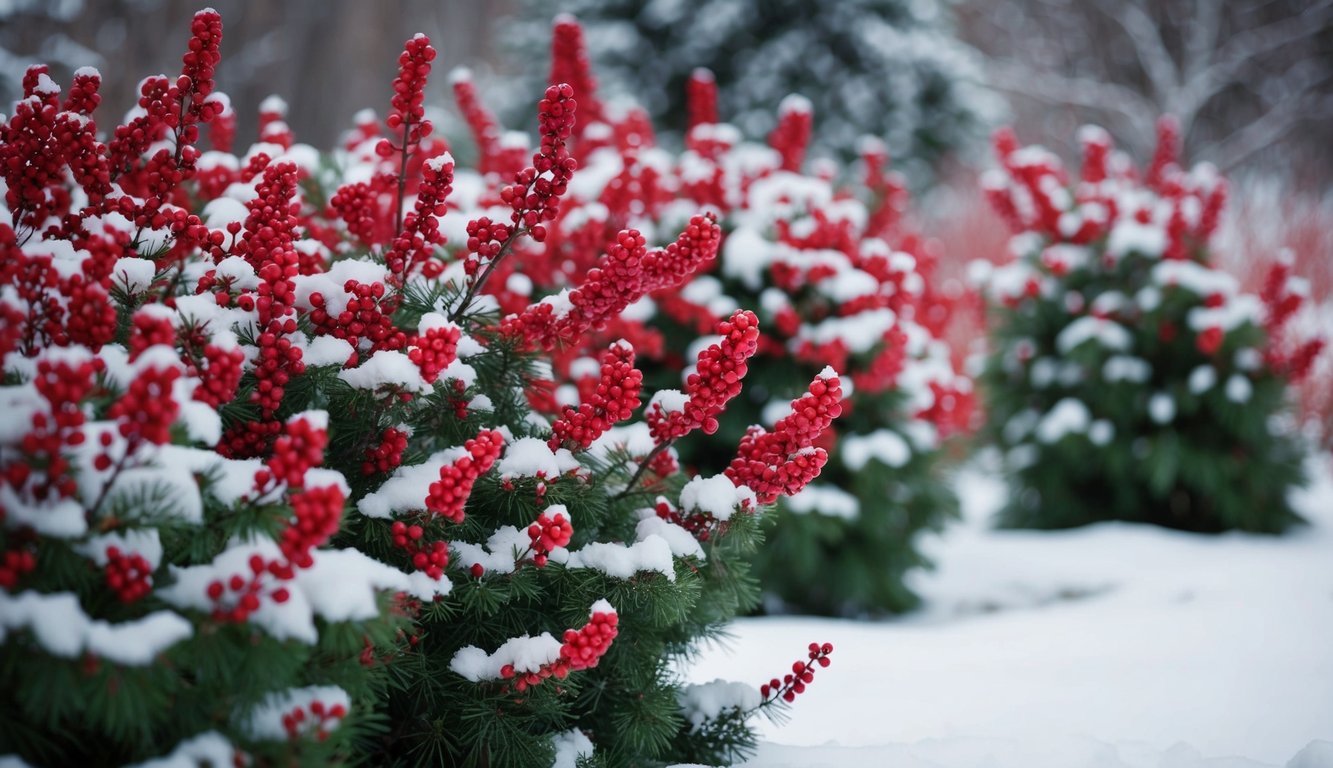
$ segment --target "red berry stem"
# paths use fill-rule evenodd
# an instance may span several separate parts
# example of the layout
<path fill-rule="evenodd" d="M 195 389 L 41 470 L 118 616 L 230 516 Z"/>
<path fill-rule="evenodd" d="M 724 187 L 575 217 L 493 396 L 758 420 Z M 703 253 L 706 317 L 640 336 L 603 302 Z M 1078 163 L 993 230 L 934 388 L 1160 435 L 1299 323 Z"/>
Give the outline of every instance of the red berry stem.
<path fill-rule="evenodd" d="M 833 650 L 832 644 L 826 642 L 822 644 L 811 642 L 806 659 L 793 662 L 791 672 L 784 675 L 781 680 L 775 678 L 760 686 L 762 701 L 756 709 L 772 706 L 780 700 L 788 704 L 793 702 L 797 696 L 805 692 L 807 685 L 813 682 L 816 667 L 827 667 L 830 663 L 829 657 Z"/>

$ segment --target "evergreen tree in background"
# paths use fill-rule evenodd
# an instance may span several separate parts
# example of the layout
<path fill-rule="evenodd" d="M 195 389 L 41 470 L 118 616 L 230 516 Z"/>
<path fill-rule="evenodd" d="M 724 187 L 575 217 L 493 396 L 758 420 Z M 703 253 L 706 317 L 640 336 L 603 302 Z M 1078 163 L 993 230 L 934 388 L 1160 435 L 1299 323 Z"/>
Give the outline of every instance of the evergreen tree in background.
<path fill-rule="evenodd" d="M 1001 519 L 1009 526 L 1055 528 L 1113 519 L 1148 522 L 1193 531 L 1243 530 L 1276 533 L 1297 521 L 1286 495 L 1302 478 L 1302 450 L 1293 424 L 1283 416 L 1287 383 L 1306 372 L 1323 342 L 1288 338 L 1284 328 L 1305 292 L 1286 263 L 1276 263 L 1261 297 L 1241 292 L 1234 278 L 1213 266 L 1208 242 L 1224 206 L 1226 184 L 1209 165 L 1187 171 L 1177 164 L 1175 123 L 1162 119 L 1157 154 L 1141 176 L 1101 129 L 1087 128 L 1079 135 L 1085 151 L 1079 179 L 1071 184 L 1059 160 L 1040 148 L 1019 148 L 1011 132 L 996 134 L 1000 168 L 983 179 L 989 197 L 1016 233 L 1010 245 L 1011 261 L 988 272 L 984 281 L 993 316 L 992 350 L 983 379 L 989 435 L 1003 447 L 1013 493 Z"/>
<path fill-rule="evenodd" d="M 819 124 L 814 144 L 823 152 L 851 160 L 862 135 L 876 136 L 885 142 L 900 166 L 915 182 L 925 181 L 942 157 L 975 141 L 997 107 L 979 85 L 979 72 L 971 50 L 951 36 L 947 8 L 932 2 L 875 0 L 829 3 L 812 0 L 710 0 L 700 3 L 624 0 L 574 0 L 559 9 L 577 17 L 587 30 L 589 52 L 605 94 L 641 102 L 660 128 L 678 134 L 686 128 L 685 87 L 696 67 L 712 71 L 732 122 L 748 136 L 765 136 L 775 125 L 773 107 L 789 94 L 800 93 L 812 101 Z M 544 43 L 553 8 L 529 1 L 509 34 L 517 48 L 527 48 Z"/>

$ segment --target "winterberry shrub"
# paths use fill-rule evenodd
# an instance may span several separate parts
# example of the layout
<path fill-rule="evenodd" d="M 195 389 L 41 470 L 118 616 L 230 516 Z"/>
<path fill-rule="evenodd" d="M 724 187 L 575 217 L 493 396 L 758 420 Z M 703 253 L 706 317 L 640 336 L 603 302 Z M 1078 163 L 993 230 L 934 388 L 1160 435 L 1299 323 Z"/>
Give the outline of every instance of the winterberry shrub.
<path fill-rule="evenodd" d="M 1151 164 L 1140 173 L 1099 128 L 1082 131 L 1083 159 L 1079 177 L 1072 181 L 1058 159 L 1038 147 L 1020 148 L 1011 132 L 999 132 L 995 141 L 1000 167 L 982 180 L 989 197 L 1014 230 L 1007 264 L 981 269 L 994 323 L 985 375 L 988 432 L 1003 448 L 1013 494 L 1002 514 L 1004 524 L 1029 527 L 1066 527 L 1107 519 L 1142 521 L 1194 531 L 1244 530 L 1279 533 L 1298 519 L 1287 503 L 1287 491 L 1301 480 L 1301 444 L 1283 406 L 1289 382 L 1304 374 L 1323 341 L 1291 337 L 1284 326 L 1302 300 L 1288 264 L 1277 263 L 1260 296 L 1243 292 L 1234 277 L 1214 265 L 1209 240 L 1223 211 L 1227 184 L 1210 165 L 1185 170 L 1177 159 L 1175 125 L 1168 117 L 1159 124 L 1159 146 Z"/>
<path fill-rule="evenodd" d="M 219 114 L 212 78 L 222 32 L 217 13 L 196 14 L 180 77 L 147 79 L 137 116 L 102 140 L 94 123 L 99 73 L 79 69 L 66 100 L 42 66 L 28 70 L 26 95 L 0 131 L 7 209 L 0 213 L 0 347 L 7 426 L 0 435 L 0 682 L 0 753 L 50 765 L 129 763 L 169 754 L 182 761 L 318 764 L 356 754 L 355 744 L 379 726 L 375 706 L 389 681 L 360 662 L 363 651 L 394 655 L 407 620 L 394 606 L 410 593 L 435 594 L 410 576 L 354 550 L 331 549 L 350 489 L 342 473 L 323 467 L 329 432 L 327 412 L 284 405 L 279 375 L 264 375 L 268 351 L 295 332 L 296 315 L 284 311 L 279 276 L 261 286 L 251 263 L 238 254 L 218 269 L 209 250 L 228 247 L 267 272 L 295 259 L 289 185 L 252 186 L 246 228 L 211 229 L 188 206 L 202 158 L 195 146 L 199 129 Z M 237 458 L 224 454 L 224 427 L 266 411 L 265 449 Z M 295 373 L 290 359 L 279 356 L 273 370 Z M 226 275 L 196 291 L 203 273 Z"/>
<path fill-rule="evenodd" d="M 661 340 L 622 313 L 652 291 L 672 291 L 716 259 L 723 235 L 717 216 L 692 203 L 662 248 L 620 219 L 615 232 L 575 232 L 579 159 L 610 138 L 579 115 L 600 113 L 576 60 L 539 98 L 537 143 L 488 131 L 489 118 L 464 76 L 454 86 L 479 134 L 497 137 L 479 172 L 458 167 L 428 118 L 423 95 L 436 52 L 424 35 L 406 41 L 385 121 L 363 113 L 341 149 L 326 155 L 296 140 L 278 98 L 263 103 L 260 141 L 234 155 L 234 114 L 211 80 L 220 56 L 221 18 L 210 10 L 196 14 L 181 76 L 144 79 L 139 107 L 105 142 L 94 121 L 100 74 L 80 69 L 66 101 L 43 67 L 28 70 L 24 100 L 0 128 L 5 207 L 0 213 L 0 347 L 10 427 L 0 430 L 0 679 L 0 754 L 43 764 L 102 764 L 155 759 L 231 764 L 633 765 L 676 760 L 730 761 L 753 745 L 752 716 L 780 711 L 791 699 L 734 683 L 738 704 L 702 712 L 681 670 L 698 643 L 759 602 L 750 564 L 769 503 L 810 483 L 827 460 L 826 433 L 841 408 L 842 378 L 822 369 L 774 429 L 738 434 L 715 474 L 683 472 L 676 442 L 718 431 L 761 343 L 760 317 L 739 307 L 713 320 L 720 340 L 699 350 L 683 390 L 647 387 L 637 356 Z M 626 179 L 622 205 L 641 205 L 647 187 Z M 642 137 L 647 124 L 630 116 L 613 130 Z M 214 148 L 198 149 L 205 125 Z"/>
<path fill-rule="evenodd" d="M 918 531 L 940 528 L 957 507 L 939 472 L 947 438 L 968 429 L 971 419 L 971 380 L 956 371 L 941 335 L 955 304 L 935 285 L 936 245 L 917 231 L 902 177 L 888 169 L 887 148 L 874 138 L 862 141 L 858 172 L 805 160 L 817 118 L 805 99 L 795 95 L 776 105 L 775 128 L 764 142 L 744 140 L 738 128 L 718 121 L 717 89 L 703 71 L 689 82 L 687 149 L 676 156 L 657 146 L 643 111 L 599 106 L 591 123 L 578 122 L 570 144 L 583 166 L 547 230 L 548 258 L 532 259 L 519 253 L 498 299 L 502 305 L 541 299 L 506 324 L 553 353 L 554 379 L 571 379 L 575 386 L 553 387 L 546 410 L 584 409 L 599 379 L 601 348 L 619 338 L 632 339 L 648 385 L 684 391 L 654 394 L 647 411 L 655 440 L 673 440 L 685 464 L 707 473 L 726 471 L 779 508 L 756 562 L 761 581 L 776 607 L 833 614 L 907 610 L 917 601 L 904 584 L 904 573 L 924 563 L 913 542 Z M 739 309 L 752 309 L 762 330 L 743 364 L 749 386 L 738 392 L 695 392 L 696 354 L 736 328 L 719 326 Z M 711 211 L 721 229 L 722 244 L 698 265 L 692 278 L 673 286 L 651 276 L 660 268 L 648 245 L 661 242 L 682 265 L 692 263 L 703 244 L 689 238 L 700 209 Z M 557 20 L 554 70 L 593 84 L 574 20 Z M 459 98 L 480 147 L 500 132 L 467 89 Z M 807 425 L 841 412 L 840 435 L 813 440 Z M 839 388 L 806 389 L 828 366 L 842 375 Z M 751 461 L 769 467 L 778 455 L 799 462 L 777 475 L 750 470 Z M 609 259 L 582 279 L 589 246 L 606 249 Z M 707 370 L 735 365 L 727 353 L 706 362 Z M 822 482 L 804 487 L 822 469 Z"/>

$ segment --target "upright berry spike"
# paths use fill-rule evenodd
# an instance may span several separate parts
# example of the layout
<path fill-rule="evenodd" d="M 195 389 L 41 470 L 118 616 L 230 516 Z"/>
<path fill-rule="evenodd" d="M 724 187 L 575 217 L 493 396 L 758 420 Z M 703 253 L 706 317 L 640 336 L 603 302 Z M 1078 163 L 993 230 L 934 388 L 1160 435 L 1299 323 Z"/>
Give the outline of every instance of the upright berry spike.
<path fill-rule="evenodd" d="M 634 368 L 634 349 L 626 342 L 621 340 L 610 346 L 601 356 L 600 380 L 593 395 L 576 409 L 566 405 L 561 416 L 552 426 L 552 436 L 548 443 L 552 450 L 562 447 L 573 449 L 586 449 L 613 425 L 628 418 L 640 405 L 639 393 L 642 387 L 642 372 Z"/>
<path fill-rule="evenodd" d="M 818 475 L 828 458 L 826 449 L 813 445 L 841 413 L 842 392 L 839 377 L 828 367 L 810 385 L 807 393 L 791 403 L 791 413 L 779 420 L 771 432 L 757 426 L 751 428 L 741 440 L 737 456 L 724 472 L 737 486 L 744 485 L 754 491 L 760 504 L 772 504 L 779 496 L 796 494 Z"/>
<path fill-rule="evenodd" d="M 576 18 L 568 14 L 562 14 L 554 19 L 552 31 L 552 57 L 548 83 L 552 85 L 567 83 L 572 87 L 580 102 L 580 109 L 583 119 L 576 129 L 575 138 L 581 138 L 583 127 L 592 123 L 605 121 L 603 107 L 596 95 L 596 81 L 589 62 L 582 27 Z"/>
<path fill-rule="evenodd" d="M 813 121 L 813 109 L 808 99 L 794 94 L 786 97 L 779 106 L 778 121 L 777 125 L 769 137 L 769 145 L 780 153 L 782 170 L 799 173 L 811 138 Z"/>
<path fill-rule="evenodd" d="M 687 84 L 687 133 L 700 125 L 716 124 L 718 120 L 718 96 L 716 80 L 713 72 L 705 68 L 696 68 L 691 74 Z"/>
<path fill-rule="evenodd" d="M 747 372 L 747 360 L 757 351 L 759 334 L 757 317 L 749 310 L 738 310 L 729 319 L 718 323 L 717 332 L 723 338 L 700 353 L 693 373 L 688 376 L 684 395 L 676 391 L 672 397 L 660 391 L 650 403 L 647 418 L 653 439 L 661 446 L 700 428 L 707 434 L 713 434 L 718 428 L 717 415 L 721 413 L 727 402 L 740 393 L 742 379 Z"/>

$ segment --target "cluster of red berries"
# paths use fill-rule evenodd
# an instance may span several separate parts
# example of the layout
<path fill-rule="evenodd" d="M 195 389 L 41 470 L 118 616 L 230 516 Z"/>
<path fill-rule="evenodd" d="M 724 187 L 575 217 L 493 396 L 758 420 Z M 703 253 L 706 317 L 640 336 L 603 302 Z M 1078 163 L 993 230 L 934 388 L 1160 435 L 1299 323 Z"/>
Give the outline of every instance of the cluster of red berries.
<path fill-rule="evenodd" d="M 465 265 L 468 275 L 475 275 L 483 263 L 491 263 L 500 256 L 503 247 L 513 234 L 507 225 L 493 221 L 487 217 L 483 216 L 468 222 L 466 229 L 468 239 L 466 245 L 470 255 Z"/>
<path fill-rule="evenodd" d="M 618 615 L 613 612 L 595 611 L 586 625 L 578 630 L 569 629 L 564 632 L 561 659 L 567 661 L 571 672 L 596 667 L 600 659 L 607 651 L 618 633 Z"/>
<path fill-rule="evenodd" d="M 500 128 L 497 120 L 481 101 L 469 70 L 457 70 L 451 76 L 452 88 L 459 111 L 467 124 L 478 151 L 477 171 L 484 175 L 491 173 L 517 172 L 517 168 L 508 169 L 504 163 L 501 145 Z"/>
<path fill-rule="evenodd" d="M 434 250 L 445 243 L 446 238 L 439 232 L 439 220 L 447 211 L 446 200 L 452 189 L 454 162 L 447 154 L 425 161 L 422 167 L 422 177 L 417 189 L 417 196 L 413 211 L 408 213 L 402 223 L 402 230 L 393 241 L 391 248 L 385 255 L 386 265 L 396 281 L 406 280 L 420 269 L 427 278 L 438 276 L 443 268 L 443 262 L 430 258 Z"/>
<path fill-rule="evenodd" d="M 525 228 L 535 241 L 544 242 L 546 234 L 544 223 L 552 221 L 558 216 L 558 200 L 564 195 L 577 163 L 569 153 L 567 143 L 574 126 L 577 103 L 574 98 L 574 90 L 568 83 L 547 87 L 543 98 L 539 103 L 539 120 L 540 146 L 532 158 L 533 165 L 517 173 L 514 183 L 503 188 L 500 194 L 501 200 L 513 209 L 511 219 L 514 226 Z"/>
<path fill-rule="evenodd" d="M 697 273 L 702 274 L 709 270 L 717 255 L 721 244 L 722 232 L 715 214 L 709 213 L 693 216 L 674 242 L 663 249 L 651 251 L 645 259 L 645 270 L 651 277 L 646 289 L 652 291 L 678 286 Z"/>
<path fill-rule="evenodd" d="M 550 304 L 544 302 L 533 305 L 520 315 L 507 318 L 506 331 L 512 334 L 519 333 L 530 343 L 535 342 L 545 349 L 553 349 L 558 342 L 570 343 L 580 338 L 591 328 L 599 329 L 644 294 L 645 273 L 643 261 L 647 251 L 645 238 L 636 230 L 631 229 L 620 232 L 599 265 L 588 272 L 580 285 L 568 294 L 569 309 L 558 316 Z"/>
<path fill-rule="evenodd" d="M 850 376 L 856 391 L 866 393 L 878 393 L 886 391 L 896 386 L 899 376 L 906 366 L 908 338 L 898 323 L 896 323 L 883 334 L 877 350 L 867 365 L 855 367 Z M 837 371 L 847 369 L 833 366 Z"/>
<path fill-rule="evenodd" d="M 249 577 L 238 574 L 233 574 L 225 580 L 215 580 L 206 587 L 206 595 L 214 604 L 212 615 L 215 621 L 241 623 L 247 620 L 249 616 L 260 608 L 260 596 L 263 585 L 263 575 L 271 570 L 272 564 L 257 554 L 251 556 L 248 563 L 250 571 Z M 276 603 L 284 603 L 291 597 L 286 587 L 279 587 L 271 592 L 270 596 Z M 232 603 L 230 607 L 223 607 L 226 602 Z"/>
<path fill-rule="evenodd" d="M 778 421 L 771 432 L 759 426 L 752 426 L 741 440 L 737 455 L 724 472 L 737 486 L 745 485 L 755 492 L 758 503 L 773 504 L 780 496 L 796 494 L 819 474 L 828 457 L 827 451 L 814 445 L 841 413 L 842 392 L 840 378 L 829 369 L 812 381 L 806 394 L 791 402 L 792 412 Z"/>
<path fill-rule="evenodd" d="M 1003 183 L 986 183 L 985 190 L 989 202 L 1016 232 L 1035 231 L 1055 243 L 1087 244 L 1107 234 L 1117 219 L 1133 217 L 1148 224 L 1159 211 L 1121 208 L 1117 186 L 1137 182 L 1133 167 L 1113 168 L 1105 161 L 1111 150 L 1110 137 L 1103 130 L 1086 130 L 1079 136 L 1084 148 L 1084 165 L 1080 182 L 1069 196 L 1067 192 L 1067 175 L 1058 158 L 1048 153 L 1020 149 L 1016 135 L 1007 128 L 996 132 L 992 142 L 1006 178 Z M 1167 212 L 1162 223 L 1167 236 L 1162 259 L 1189 259 L 1193 245 L 1205 242 L 1216 228 L 1228 193 L 1225 181 L 1215 177 L 1191 177 L 1178 166 L 1180 131 L 1173 118 L 1163 117 L 1157 125 L 1158 143 L 1152 162 L 1142 182 L 1164 202 Z M 1061 222 L 1068 213 L 1076 213 L 1077 229 L 1066 231 Z"/>
<path fill-rule="evenodd" d="M 686 86 L 687 132 L 691 132 L 696 126 L 715 124 L 719 122 L 718 111 L 718 95 L 715 74 L 706 68 L 696 68 L 691 74 Z"/>
<path fill-rule="evenodd" d="M 296 236 L 298 206 L 294 203 L 299 175 L 297 167 L 291 161 L 268 164 L 263 170 L 262 180 L 256 185 L 256 197 L 247 203 L 248 213 L 243 223 L 241 237 L 233 244 L 232 253 L 245 258 L 260 277 L 257 305 L 261 324 L 267 324 L 271 318 L 282 317 L 293 304 L 294 286 L 290 280 L 298 274 L 298 259 L 293 247 Z"/>
<path fill-rule="evenodd" d="M 398 178 L 394 174 L 378 173 L 366 181 L 342 184 L 329 200 L 329 211 L 338 217 L 345 225 L 349 234 L 355 237 L 363 246 L 370 247 L 390 242 L 394 235 L 395 223 L 384 201 L 394 194 Z"/>
<path fill-rule="evenodd" d="M 403 455 L 408 445 L 408 433 L 397 428 L 389 427 L 382 432 L 379 443 L 375 446 L 366 450 L 365 457 L 361 467 L 362 474 L 367 476 L 391 472 L 401 464 Z"/>
<path fill-rule="evenodd" d="M 212 98 L 214 68 L 220 60 L 219 48 L 222 34 L 221 18 L 215 11 L 207 10 L 196 14 L 192 23 L 192 36 L 187 53 L 182 58 L 182 71 L 175 81 L 162 77 L 147 78 L 142 84 L 139 103 L 144 112 L 117 129 L 109 148 L 110 175 L 128 192 L 144 199 L 133 219 L 138 226 L 144 226 L 176 192 L 182 183 L 193 176 L 200 152 L 194 145 L 198 138 L 199 124 L 210 122 L 224 111 L 225 101 Z M 166 137 L 169 132 L 173 148 L 164 147 L 145 160 L 141 157 L 157 141 Z"/>
<path fill-rule="evenodd" d="M 529 526 L 527 532 L 531 541 L 530 549 L 533 553 L 533 562 L 538 567 L 542 567 L 546 564 L 550 551 L 567 545 L 573 536 L 573 529 L 569 519 L 564 513 L 547 510 L 541 513 L 535 522 Z"/>
<path fill-rule="evenodd" d="M 700 353 L 693 373 L 686 380 L 686 402 L 681 410 L 664 411 L 659 405 L 646 414 L 651 433 L 658 444 L 664 444 L 701 427 L 706 434 L 713 434 L 718 428 L 717 415 L 721 413 L 727 403 L 740 392 L 742 379 L 748 371 L 747 360 L 757 351 L 759 334 L 757 317 L 749 310 L 737 310 L 729 319 L 719 323 L 717 331 L 722 337 L 721 342 L 711 345 Z"/>
<path fill-rule="evenodd" d="M 393 83 L 394 94 L 391 100 L 391 111 L 385 120 L 388 127 L 402 137 L 402 145 L 396 147 L 386 139 L 377 144 L 377 153 L 384 158 L 396 152 L 408 153 L 433 131 L 433 127 L 430 121 L 424 119 L 424 91 L 436 52 L 425 34 L 417 34 L 405 43 L 404 49 L 399 58 L 399 72 Z"/>
<path fill-rule="evenodd" d="M 105 579 L 108 586 L 122 603 L 132 603 L 147 595 L 152 590 L 152 577 L 153 569 L 149 563 L 141 554 L 133 552 L 122 552 L 118 547 L 112 546 L 105 551 L 107 562 L 104 568 Z"/>
<path fill-rule="evenodd" d="M 589 329 L 603 329 L 631 304 L 651 292 L 676 287 L 715 258 L 721 234 L 715 218 L 710 215 L 694 216 L 677 239 L 665 249 L 646 250 L 645 240 L 639 231 L 631 229 L 621 231 L 597 267 L 588 271 L 580 285 L 568 294 L 568 309 L 559 313 L 550 302 L 542 302 L 528 306 L 521 314 L 507 316 L 500 327 L 504 333 L 551 351 L 560 343 L 570 344 L 585 336 Z"/>
<path fill-rule="evenodd" d="M 463 455 L 452 463 L 441 467 L 439 480 L 430 484 L 424 506 L 431 512 L 455 523 L 463 522 L 464 516 L 464 507 L 477 478 L 486 473 L 498 458 L 503 449 L 504 441 L 503 434 L 496 430 L 482 430 L 476 437 L 465 442 Z"/>
<path fill-rule="evenodd" d="M 315 699 L 306 708 L 299 705 L 281 716 L 281 723 L 289 739 L 296 740 L 308 734 L 313 734 L 317 741 L 325 741 L 332 731 L 347 714 L 346 706 L 340 703 L 331 706 Z"/>
<path fill-rule="evenodd" d="M 99 370 L 101 361 L 86 360 L 76 363 L 60 360 L 43 359 L 38 362 L 34 384 L 38 392 L 48 403 L 49 415 L 39 412 L 33 415 L 32 430 L 24 436 L 21 445 L 24 455 L 47 457 L 46 472 L 51 479 L 65 474 L 68 466 L 61 457 L 62 448 L 83 443 L 84 436 L 80 429 L 87 420 L 80 403 L 92 392 L 94 374 Z"/>
<path fill-rule="evenodd" d="M 254 373 L 257 380 L 251 398 L 265 415 L 271 415 L 279 408 L 291 378 L 304 372 L 303 354 L 300 347 L 293 344 L 288 336 L 296 330 L 295 317 L 289 317 L 280 322 L 275 320 L 268 329 L 260 333 L 256 339 L 259 349 Z"/>
<path fill-rule="evenodd" d="M 65 112 L 57 116 L 56 134 L 64 146 L 65 158 L 75 182 L 81 186 L 88 197 L 89 206 L 100 205 L 111 190 L 111 169 L 106 157 L 105 146 L 97 138 L 96 125 L 91 116 L 100 102 L 100 75 L 93 69 L 80 69 L 75 72 L 70 92 L 65 105 Z"/>
<path fill-rule="evenodd" d="M 196 13 L 191 24 L 191 37 L 188 43 L 188 49 L 182 58 L 182 70 L 175 87 L 180 91 L 178 102 L 188 106 L 184 113 L 179 136 L 184 144 L 193 144 L 197 139 L 197 123 L 208 123 L 222 111 L 223 105 L 217 101 L 208 99 L 214 88 L 214 71 L 220 60 L 220 46 L 222 35 L 222 18 L 215 10 L 208 9 Z"/>
<path fill-rule="evenodd" d="M 424 381 L 432 384 L 437 381 L 440 373 L 457 359 L 457 346 L 461 336 L 461 329 L 454 325 L 444 325 L 430 328 L 420 335 L 408 350 L 408 357 L 418 368 Z"/>
<path fill-rule="evenodd" d="M 122 396 L 113 404 L 107 413 L 108 418 L 117 421 L 119 433 L 133 444 L 142 440 L 159 446 L 170 441 L 170 427 L 179 413 L 179 405 L 172 396 L 173 385 L 182 374 L 177 367 L 147 366 L 129 384 Z"/>
<path fill-rule="evenodd" d="M 626 342 L 620 340 L 602 353 L 600 375 L 596 388 L 577 409 L 566 405 L 560 418 L 553 423 L 549 446 L 553 451 L 561 447 L 586 449 L 611 426 L 628 418 L 639 406 L 643 374 L 634 367 L 635 357 L 633 348 Z"/>
<path fill-rule="evenodd" d="M 193 399 L 215 408 L 230 402 L 235 397 L 243 372 L 244 352 L 237 346 L 224 348 L 210 343 L 205 345 L 201 356 L 193 362 L 193 375 L 200 381 L 193 394 Z"/>
<path fill-rule="evenodd" d="M 717 520 L 711 513 L 697 510 L 685 516 L 664 497 L 659 496 L 654 506 L 654 512 L 660 518 L 680 526 L 701 542 L 708 542 L 713 534 L 713 530 Z"/>
<path fill-rule="evenodd" d="M 970 388 L 961 387 L 954 383 L 933 381 L 929 383 L 932 399 L 931 405 L 915 413 L 913 417 L 934 425 L 943 439 L 952 435 L 964 433 L 970 428 L 976 405 L 974 391 Z"/>
<path fill-rule="evenodd" d="M 341 489 L 335 485 L 305 489 L 288 497 L 294 516 L 280 533 L 279 545 L 288 566 L 295 568 L 309 568 L 313 563 L 311 551 L 327 542 L 339 529 L 345 499 Z"/>
<path fill-rule="evenodd" d="M 860 143 L 859 152 L 864 169 L 863 183 L 866 189 L 874 195 L 876 203 L 869 213 L 865 229 L 866 234 L 884 238 L 897 230 L 899 224 L 908 208 L 910 200 L 905 181 L 901 175 L 888 170 L 890 160 L 887 147 L 882 140 L 866 138 Z"/>
<path fill-rule="evenodd" d="M 360 349 L 362 340 L 369 341 L 371 351 L 403 349 L 407 342 L 406 334 L 394 326 L 391 316 L 397 308 L 398 295 L 390 292 L 382 282 L 364 283 L 354 280 L 347 280 L 342 288 L 349 296 L 344 309 L 336 315 L 328 313 L 326 297 L 320 291 L 310 294 L 311 310 L 308 315 L 318 334 L 346 340 L 355 349 Z"/>
<path fill-rule="evenodd" d="M 68 145 L 61 145 L 71 131 L 56 124 L 61 113 L 58 97 L 60 90 L 51 80 L 45 65 L 30 66 L 23 78 L 24 98 L 14 105 L 14 114 L 0 129 L 0 171 L 7 186 L 5 197 L 6 206 L 13 212 L 15 225 L 33 232 L 53 215 L 62 215 L 68 210 L 71 199 L 62 182 Z"/>
<path fill-rule="evenodd" d="M 565 631 L 559 659 L 530 672 L 518 672 L 511 663 L 501 667 L 500 674 L 502 679 L 510 682 L 514 690 L 522 692 L 552 677 L 563 680 L 570 672 L 596 667 L 618 633 L 618 616 L 615 612 L 594 611 L 588 623 L 578 630 L 570 629 Z"/>
<path fill-rule="evenodd" d="M 992 206 L 1010 225 L 1016 231 L 1037 231 L 1058 237 L 1060 218 L 1065 210 L 1055 201 L 1055 193 L 1066 187 L 1066 173 L 1055 157 L 1044 153 L 1019 153 L 1020 146 L 1016 135 L 1008 127 L 996 131 L 992 138 L 994 151 L 1015 185 L 1024 191 L 1026 205 L 1020 205 L 1017 191 L 988 184 L 984 189 Z M 1098 230 L 1092 229 L 1086 233 L 1080 232 L 1075 242 L 1083 242 L 1096 236 Z"/>
<path fill-rule="evenodd" d="M 583 116 L 578 125 L 576 137 L 581 138 L 585 126 L 604 121 L 602 106 L 596 97 L 596 82 L 589 62 L 582 27 L 572 16 L 562 15 L 555 19 L 552 32 L 551 68 L 547 82 L 567 84 L 580 99 L 580 109 Z"/>
<path fill-rule="evenodd" d="M 5 346 L 12 350 L 16 348 L 29 356 L 54 341 L 59 341 L 64 334 L 62 320 L 65 313 L 58 290 L 59 279 L 49 256 L 29 256 L 17 248 L 14 231 L 6 225 L 0 224 L 0 244 L 4 245 L 7 258 L 0 263 L 0 278 L 4 285 L 11 286 L 22 304 L 4 303 L 6 318 L 17 321 L 0 329 Z"/>
<path fill-rule="evenodd" d="M 219 454 L 227 458 L 252 458 L 266 455 L 272 443 L 282 431 L 282 422 L 275 419 L 262 419 L 251 421 L 239 421 L 225 429 L 216 449 Z"/>
<path fill-rule="evenodd" d="M 8 590 L 13 589 L 24 575 L 34 570 L 38 562 L 35 553 L 27 548 L 18 548 L 4 551 L 0 556 L 0 588 Z"/>
<path fill-rule="evenodd" d="M 1318 336 L 1297 340 L 1289 338 L 1289 321 L 1305 302 L 1306 297 L 1303 292 L 1294 288 L 1294 265 L 1290 253 L 1285 253 L 1269 267 L 1260 295 L 1265 307 L 1264 324 L 1269 342 L 1265 350 L 1265 357 L 1268 364 L 1292 381 L 1299 381 L 1308 374 L 1315 360 L 1327 343 L 1327 339 Z"/>
<path fill-rule="evenodd" d="M 790 96 L 781 103 L 779 109 L 778 122 L 769 137 L 769 145 L 780 154 L 782 170 L 795 173 L 800 171 L 811 137 L 813 125 L 813 115 L 809 102 L 802 97 Z"/>
<path fill-rule="evenodd" d="M 155 345 L 175 346 L 176 330 L 169 317 L 141 310 L 133 316 L 130 331 L 129 344 L 130 362 L 134 361 L 149 347 Z"/>
<path fill-rule="evenodd" d="M 831 643 L 810 643 L 807 659 L 793 662 L 791 672 L 784 675 L 781 680 L 774 678 L 759 688 L 764 705 L 781 699 L 788 703 L 793 702 L 795 698 L 806 690 L 806 686 L 813 682 L 816 665 L 822 668 L 830 665 L 829 655 L 834 651 Z"/>
<path fill-rule="evenodd" d="M 434 580 L 441 579 L 449 561 L 449 555 L 446 542 L 437 540 L 433 541 L 424 541 L 424 528 L 418 524 L 409 524 L 397 519 L 391 526 L 391 534 L 394 545 L 408 553 L 414 568 L 425 573 Z"/>
<path fill-rule="evenodd" d="M 254 305 L 258 312 L 260 331 L 257 339 L 260 350 L 254 372 L 257 382 L 251 397 L 265 417 L 271 416 L 280 406 L 291 378 L 304 372 L 301 349 L 291 343 L 289 336 L 297 331 L 296 317 L 292 307 L 295 295 L 293 279 L 299 272 L 299 257 L 293 246 L 297 222 L 292 201 L 296 195 L 297 170 L 294 164 L 286 162 L 268 165 L 264 170 L 263 178 L 256 188 L 257 197 L 248 203 L 249 213 L 245 221 L 241 238 L 233 245 L 233 252 L 247 259 L 260 278 Z"/>
<path fill-rule="evenodd" d="M 258 119 L 258 129 L 261 142 L 275 144 L 285 150 L 291 147 L 295 139 L 294 135 L 286 121 L 287 115 L 287 103 L 277 96 L 270 96 L 260 103 Z"/>

